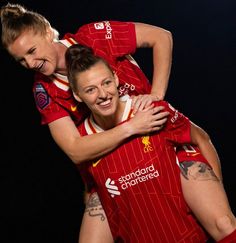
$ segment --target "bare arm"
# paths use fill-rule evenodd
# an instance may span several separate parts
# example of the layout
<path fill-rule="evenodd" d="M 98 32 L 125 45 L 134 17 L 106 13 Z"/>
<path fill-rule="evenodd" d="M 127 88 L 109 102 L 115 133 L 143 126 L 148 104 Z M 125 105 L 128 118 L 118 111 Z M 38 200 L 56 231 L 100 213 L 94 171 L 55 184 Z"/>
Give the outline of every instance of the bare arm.
<path fill-rule="evenodd" d="M 212 167 L 214 171 L 218 178 L 220 178 L 222 181 L 222 176 L 221 169 L 220 160 L 216 150 L 210 139 L 209 135 L 201 128 L 195 124 L 193 123 L 191 123 L 191 134 L 192 142 L 198 146 L 202 153 L 208 161 L 209 163 Z"/>
<path fill-rule="evenodd" d="M 172 61 L 172 51 L 173 45 L 172 34 L 168 31 L 162 28 L 156 26 L 140 23 L 135 23 L 137 46 L 139 48 L 144 48 L 146 47 L 153 48 L 153 62 L 154 68 L 153 73 L 152 88 L 151 93 L 159 99 L 164 99 L 168 85 Z"/>
<path fill-rule="evenodd" d="M 127 138 L 135 134 L 142 134 L 153 131 L 157 131 L 162 123 L 159 119 L 166 117 L 167 113 L 163 112 L 159 113 L 159 111 L 163 110 L 163 107 L 157 107 L 153 108 L 149 107 L 142 111 L 140 111 L 131 119 L 123 124 L 109 130 L 105 131 L 101 133 L 81 137 L 74 123 L 70 117 L 65 117 L 57 120 L 49 124 L 49 128 L 52 136 L 55 141 L 59 146 L 70 158 L 73 162 L 77 164 L 86 161 L 97 158 L 109 152 L 115 148 L 120 144 Z"/>

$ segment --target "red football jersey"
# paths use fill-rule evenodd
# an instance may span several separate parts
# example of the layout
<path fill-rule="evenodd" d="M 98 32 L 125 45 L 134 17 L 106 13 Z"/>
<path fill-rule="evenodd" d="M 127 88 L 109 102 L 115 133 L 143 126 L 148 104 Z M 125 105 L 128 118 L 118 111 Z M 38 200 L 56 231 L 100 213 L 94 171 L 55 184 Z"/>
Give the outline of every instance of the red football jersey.
<path fill-rule="evenodd" d="M 177 164 L 176 159 L 175 146 L 190 142 L 190 122 L 185 116 L 173 108 L 167 102 L 161 101 L 156 105 L 164 105 L 170 113 L 167 123 L 161 131 L 150 135 L 133 137 L 111 153 L 97 161 L 89 163 L 84 163 L 78 166 L 81 174 L 86 184 L 98 192 L 101 202 L 106 213 L 113 236 L 119 242 L 131 242 L 135 243 L 140 242 L 170 243 L 174 242 L 189 243 L 201 243 L 206 241 L 207 236 L 202 228 L 191 213 L 183 197 L 181 188 L 180 177 L 180 170 Z M 84 123 L 79 126 L 79 130 L 83 135 L 90 134 L 102 131 L 94 122 L 91 117 L 86 119 Z M 123 116 L 123 121 L 127 120 L 131 111 L 131 101 L 127 101 L 125 112 Z"/>
<path fill-rule="evenodd" d="M 134 53 L 136 49 L 136 42 L 135 27 L 133 23 L 129 22 L 104 21 L 102 22 L 92 23 L 85 25 L 78 29 L 76 34 L 67 33 L 61 41 L 61 43 L 67 46 L 67 47 L 75 43 L 79 43 L 93 48 L 95 54 L 100 56 L 107 60 L 118 76 L 120 83 L 119 92 L 120 96 L 127 94 L 134 95 L 145 93 L 150 93 L 151 86 L 147 78 L 130 55 Z M 78 103 L 74 98 L 69 87 L 68 81 L 66 76 L 55 74 L 50 77 L 47 77 L 41 74 L 37 74 L 35 77 L 35 82 L 33 88 L 34 95 L 37 107 L 42 117 L 42 124 L 46 124 L 65 116 L 71 116 L 77 125 L 84 118 L 87 113 L 85 107 Z"/>

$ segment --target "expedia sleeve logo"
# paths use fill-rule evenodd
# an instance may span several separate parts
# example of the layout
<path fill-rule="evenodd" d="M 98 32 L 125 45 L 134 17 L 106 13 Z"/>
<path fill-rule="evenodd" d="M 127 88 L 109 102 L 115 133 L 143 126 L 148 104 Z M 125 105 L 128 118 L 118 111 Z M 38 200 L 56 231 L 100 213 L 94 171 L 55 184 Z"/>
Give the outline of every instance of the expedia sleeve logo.
<path fill-rule="evenodd" d="M 112 39 L 112 29 L 109 21 L 103 21 L 105 22 L 100 22 L 94 23 L 94 28 L 97 30 L 101 30 L 105 29 L 106 31 L 105 35 L 105 39 Z"/>
<path fill-rule="evenodd" d="M 179 115 L 177 111 L 175 111 L 174 116 L 172 116 L 170 120 L 171 120 L 172 124 L 173 122 L 174 124 L 179 117 Z"/>
<path fill-rule="evenodd" d="M 99 30 L 100 29 L 104 29 L 104 24 L 101 22 L 97 23 L 94 24 L 95 29 Z"/>

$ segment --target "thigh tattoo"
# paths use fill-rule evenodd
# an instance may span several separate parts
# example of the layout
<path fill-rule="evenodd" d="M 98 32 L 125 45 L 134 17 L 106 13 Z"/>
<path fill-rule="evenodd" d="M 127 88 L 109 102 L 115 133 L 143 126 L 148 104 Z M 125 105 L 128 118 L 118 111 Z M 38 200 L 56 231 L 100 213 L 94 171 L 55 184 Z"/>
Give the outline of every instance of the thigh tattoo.
<path fill-rule="evenodd" d="M 208 165 L 202 162 L 198 161 L 185 161 L 180 163 L 180 167 L 181 173 L 187 180 L 191 179 L 198 180 L 208 180 L 219 181 L 212 168 Z"/>
<path fill-rule="evenodd" d="M 105 216 L 104 211 L 101 204 L 98 194 L 95 192 L 96 193 L 92 193 L 89 198 L 87 203 L 86 204 L 85 212 L 86 212 L 92 217 L 100 217 L 101 221 L 103 221 L 105 220 Z"/>

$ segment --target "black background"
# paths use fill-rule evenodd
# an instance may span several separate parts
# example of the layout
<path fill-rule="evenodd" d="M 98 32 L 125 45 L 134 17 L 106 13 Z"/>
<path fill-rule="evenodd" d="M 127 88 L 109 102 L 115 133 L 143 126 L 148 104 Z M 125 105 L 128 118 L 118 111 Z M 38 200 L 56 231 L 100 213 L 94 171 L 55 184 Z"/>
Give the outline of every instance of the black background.
<path fill-rule="evenodd" d="M 236 164 L 235 147 L 235 130 L 236 118 L 235 111 L 236 33 L 235 0 L 224 1 L 220 0 L 186 0 L 182 1 L 126 0 L 75 1 L 69 0 L 63 2 L 26 0 L 27 1 L 10 1 L 14 3 L 19 3 L 44 15 L 50 22 L 52 26 L 59 30 L 61 37 L 67 32 L 75 32 L 78 27 L 86 23 L 103 20 L 115 20 L 144 22 L 162 27 L 171 31 L 174 39 L 173 63 L 170 81 L 166 97 L 168 101 L 208 132 L 219 154 L 221 161 L 225 187 L 232 209 L 236 214 L 235 175 Z M 77 242 L 77 237 L 83 210 L 82 198 L 83 194 L 83 186 L 77 171 L 72 163 L 54 143 L 46 127 L 40 126 L 40 118 L 34 103 L 32 92 L 33 73 L 20 67 L 1 47 L 0 52 L 1 80 L 1 128 L 0 193 L 0 231 L 1 242 L 24 242 L 57 243 L 61 242 L 72 243 Z M 137 52 L 134 57 L 151 80 L 152 74 L 152 51 L 145 49 Z M 2 6 L 8 1 L 0 1 Z"/>

